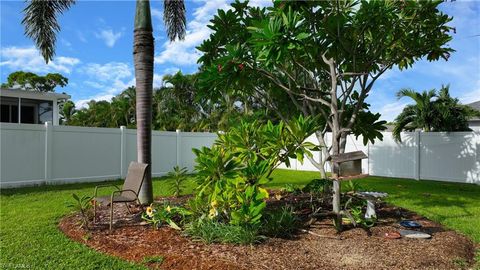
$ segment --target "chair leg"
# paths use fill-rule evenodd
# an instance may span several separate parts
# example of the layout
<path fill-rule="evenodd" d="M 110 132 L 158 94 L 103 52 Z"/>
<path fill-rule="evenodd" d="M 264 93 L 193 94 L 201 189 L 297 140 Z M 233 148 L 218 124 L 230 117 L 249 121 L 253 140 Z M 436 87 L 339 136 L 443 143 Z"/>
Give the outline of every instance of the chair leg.
<path fill-rule="evenodd" d="M 132 214 L 132 212 L 131 212 L 129 207 L 127 203 L 125 201 L 125 205 L 129 214 Z"/>
<path fill-rule="evenodd" d="M 137 201 L 141 208 L 142 212 L 146 211 L 145 210 L 142 204 L 138 198 L 137 196 Z"/>
<path fill-rule="evenodd" d="M 110 213 L 110 228 L 109 226 L 110 231 L 112 230 L 113 220 L 113 202 L 111 202 L 110 208 L 111 206 Z"/>
<path fill-rule="evenodd" d="M 93 223 L 96 223 L 96 203 L 94 200 L 93 209 L 94 207 L 94 212 Z"/>

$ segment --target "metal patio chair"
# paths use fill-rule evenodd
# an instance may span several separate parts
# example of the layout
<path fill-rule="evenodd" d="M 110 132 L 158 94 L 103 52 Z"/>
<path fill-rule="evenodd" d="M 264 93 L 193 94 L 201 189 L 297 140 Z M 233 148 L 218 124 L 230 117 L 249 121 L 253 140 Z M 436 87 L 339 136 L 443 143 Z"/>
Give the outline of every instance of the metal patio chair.
<path fill-rule="evenodd" d="M 123 185 L 122 189 L 115 185 L 111 184 L 103 185 L 99 185 L 95 187 L 94 198 L 95 201 L 94 206 L 94 222 L 96 222 L 96 203 L 110 205 L 110 230 L 112 230 L 113 218 L 113 207 L 115 203 L 124 203 L 128 210 L 129 214 L 132 214 L 129 208 L 127 203 L 136 202 L 140 205 L 143 211 L 143 207 L 139 200 L 138 195 L 144 179 L 148 166 L 148 164 L 139 163 L 135 162 L 131 162 L 129 166 L 127 176 Z M 110 196 L 105 196 L 97 197 L 97 193 L 98 189 L 105 187 L 110 187 L 113 186 L 118 190 L 113 191 Z"/>

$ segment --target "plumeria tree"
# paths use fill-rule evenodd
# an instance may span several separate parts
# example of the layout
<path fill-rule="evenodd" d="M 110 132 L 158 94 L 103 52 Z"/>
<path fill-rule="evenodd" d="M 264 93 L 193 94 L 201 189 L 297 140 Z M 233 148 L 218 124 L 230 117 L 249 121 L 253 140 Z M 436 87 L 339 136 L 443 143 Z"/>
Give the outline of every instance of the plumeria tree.
<path fill-rule="evenodd" d="M 219 10 L 209 26 L 214 33 L 197 48 L 204 53 L 199 61 L 202 65 L 202 85 L 208 95 L 227 92 L 243 92 L 275 111 L 279 117 L 288 121 L 289 117 L 297 113 L 307 116 L 322 116 L 322 128 L 315 133 L 324 157 L 322 161 L 310 159 L 325 177 L 324 160 L 332 155 L 344 152 L 347 134 L 363 135 L 365 141 L 381 137 L 384 122 L 379 121 L 380 115 L 371 113 L 366 100 L 377 80 L 387 71 L 395 67 L 401 70 L 408 68 L 423 57 L 430 61 L 448 58 L 453 50 L 446 45 L 451 39 L 449 32 L 453 29 L 446 24 L 452 19 L 437 8 L 442 1 L 374 1 L 338 0 L 334 1 L 275 1 L 272 8 L 258 8 L 236 1 L 228 11 Z M 334 181 L 333 211 L 340 215 L 340 186 L 338 181 Z M 327 143 L 325 134 L 329 130 L 332 134 L 331 140 Z M 335 164 L 331 164 L 336 173 Z"/>

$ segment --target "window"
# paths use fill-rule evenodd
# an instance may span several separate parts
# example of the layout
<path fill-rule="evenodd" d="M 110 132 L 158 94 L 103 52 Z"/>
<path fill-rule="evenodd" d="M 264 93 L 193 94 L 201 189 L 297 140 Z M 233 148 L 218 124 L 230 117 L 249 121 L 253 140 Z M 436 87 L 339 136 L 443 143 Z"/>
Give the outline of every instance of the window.
<path fill-rule="evenodd" d="M 10 107 L 11 106 L 2 104 L 1 106 L 0 117 L 0 121 L 3 122 L 10 122 Z"/>
<path fill-rule="evenodd" d="M 53 101 L 26 99 L 20 99 L 21 107 L 20 118 L 20 123 L 33 124 L 43 124 L 48 121 L 53 122 Z M 19 99 L 10 97 L 1 97 L 0 100 L 1 102 L 0 119 L 1 122 L 13 123 L 19 123 L 18 115 L 19 115 L 18 109 L 18 105 Z"/>
<path fill-rule="evenodd" d="M 22 104 L 21 109 L 21 123 L 33 124 L 36 123 L 35 118 L 35 107 L 33 106 L 23 106 Z"/>
<path fill-rule="evenodd" d="M 1 102 L 0 119 L 1 122 L 14 123 L 18 123 L 18 98 L 5 97 L 1 97 L 0 100 Z"/>

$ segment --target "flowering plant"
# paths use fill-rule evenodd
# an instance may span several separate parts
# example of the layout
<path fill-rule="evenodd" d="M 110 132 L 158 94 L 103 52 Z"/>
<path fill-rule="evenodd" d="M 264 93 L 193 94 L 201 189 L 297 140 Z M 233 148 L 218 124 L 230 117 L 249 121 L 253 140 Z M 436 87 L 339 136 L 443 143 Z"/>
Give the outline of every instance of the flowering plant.
<path fill-rule="evenodd" d="M 176 206 L 171 206 L 167 204 L 160 206 L 154 207 L 153 204 L 146 208 L 146 211 L 142 215 L 142 219 L 146 221 L 147 223 L 152 224 L 155 229 L 156 229 L 165 224 L 167 224 L 174 229 L 181 230 L 181 227 L 176 223 L 183 223 L 184 219 L 191 214 L 189 211 L 182 207 Z"/>

